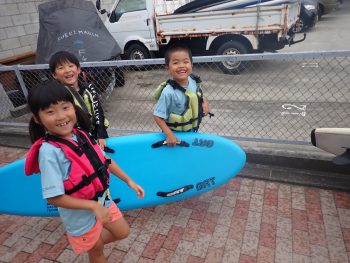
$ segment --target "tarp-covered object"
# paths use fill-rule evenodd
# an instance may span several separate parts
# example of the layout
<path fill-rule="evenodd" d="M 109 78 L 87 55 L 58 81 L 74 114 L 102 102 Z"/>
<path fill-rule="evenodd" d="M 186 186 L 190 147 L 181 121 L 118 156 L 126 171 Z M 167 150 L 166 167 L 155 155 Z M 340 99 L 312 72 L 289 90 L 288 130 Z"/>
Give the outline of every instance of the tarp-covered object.
<path fill-rule="evenodd" d="M 39 5 L 39 31 L 36 58 L 36 63 L 40 64 L 44 64 L 48 63 L 51 55 L 58 51 L 64 50 L 75 54 L 81 62 L 94 61 L 99 61 L 108 60 L 118 56 L 121 51 L 117 43 L 110 33 L 104 25 L 97 12 L 93 3 L 89 1 L 81 0 L 53 0 Z"/>

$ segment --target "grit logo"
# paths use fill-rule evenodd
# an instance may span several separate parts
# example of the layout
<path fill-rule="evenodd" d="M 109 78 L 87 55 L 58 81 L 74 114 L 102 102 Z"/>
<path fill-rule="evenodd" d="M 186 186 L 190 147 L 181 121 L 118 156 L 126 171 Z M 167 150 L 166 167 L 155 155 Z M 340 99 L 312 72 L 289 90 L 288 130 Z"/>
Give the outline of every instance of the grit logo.
<path fill-rule="evenodd" d="M 209 178 L 203 181 L 196 184 L 196 188 L 198 192 L 199 191 L 213 186 L 216 184 L 215 181 L 215 177 L 210 177 L 212 178 Z"/>

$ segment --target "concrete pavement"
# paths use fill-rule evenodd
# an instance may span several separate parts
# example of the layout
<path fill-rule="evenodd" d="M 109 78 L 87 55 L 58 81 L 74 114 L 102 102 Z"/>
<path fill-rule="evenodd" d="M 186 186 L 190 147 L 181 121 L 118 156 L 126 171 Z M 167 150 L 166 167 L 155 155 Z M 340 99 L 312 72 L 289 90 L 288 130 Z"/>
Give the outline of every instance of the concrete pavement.
<path fill-rule="evenodd" d="M 217 189 L 197 197 L 175 203 L 124 212 L 131 227 L 131 234 L 127 239 L 108 245 L 104 251 L 110 262 L 165 263 L 169 262 L 208 263 L 225 262 L 229 263 L 268 262 L 335 262 L 349 262 L 350 254 L 350 197 L 349 193 L 246 178 L 241 176 Z M 43 263 L 62 262 L 66 263 L 77 262 L 88 262 L 86 255 L 76 256 L 68 245 L 62 225 L 57 218 L 24 217 L 0 214 L 0 262 L 38 262 Z M 0 147 L 0 166 L 25 156 L 27 150 L 18 148 Z"/>

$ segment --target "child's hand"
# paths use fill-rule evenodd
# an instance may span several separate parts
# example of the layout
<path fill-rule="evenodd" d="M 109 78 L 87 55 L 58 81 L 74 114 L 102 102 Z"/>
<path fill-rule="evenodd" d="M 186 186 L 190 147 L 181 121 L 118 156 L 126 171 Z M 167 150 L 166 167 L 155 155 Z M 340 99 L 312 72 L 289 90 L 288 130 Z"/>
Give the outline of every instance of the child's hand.
<path fill-rule="evenodd" d="M 178 141 L 179 141 L 174 134 L 170 134 L 172 135 L 168 135 L 166 141 L 167 142 L 167 146 L 175 146 Z"/>
<path fill-rule="evenodd" d="M 139 198 L 143 198 L 144 196 L 144 191 L 142 187 L 138 185 L 133 181 L 130 181 L 128 184 L 130 188 L 132 188 L 137 194 Z"/>
<path fill-rule="evenodd" d="M 96 202 L 96 204 L 93 209 L 93 213 L 95 214 L 97 220 L 98 220 L 103 224 L 110 222 L 112 219 L 112 215 L 109 210 L 109 209 L 101 205 L 100 203 Z"/>

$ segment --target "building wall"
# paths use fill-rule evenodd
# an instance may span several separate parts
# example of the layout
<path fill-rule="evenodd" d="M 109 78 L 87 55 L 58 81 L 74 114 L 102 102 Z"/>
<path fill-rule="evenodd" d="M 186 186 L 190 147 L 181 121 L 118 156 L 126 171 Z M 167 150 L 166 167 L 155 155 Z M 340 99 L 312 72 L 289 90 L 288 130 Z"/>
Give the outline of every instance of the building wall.
<path fill-rule="evenodd" d="M 26 52 L 36 51 L 37 41 L 39 29 L 39 24 L 38 5 L 48 0 L 0 0 L 0 59 L 4 59 L 13 56 L 22 54 Z M 102 8 L 106 8 L 108 11 L 114 0 L 101 0 Z M 58 1 L 60 0 L 53 0 Z"/>

